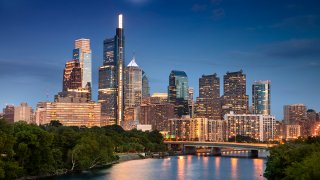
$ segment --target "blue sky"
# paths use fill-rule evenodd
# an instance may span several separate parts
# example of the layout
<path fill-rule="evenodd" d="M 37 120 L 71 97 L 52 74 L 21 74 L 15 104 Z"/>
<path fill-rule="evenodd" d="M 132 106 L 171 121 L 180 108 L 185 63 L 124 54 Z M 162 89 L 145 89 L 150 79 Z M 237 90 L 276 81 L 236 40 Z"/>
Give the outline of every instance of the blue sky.
<path fill-rule="evenodd" d="M 55 94 L 62 89 L 62 75 L 65 62 L 71 59 L 74 40 L 82 37 L 91 39 L 91 46 L 93 53 L 93 99 L 97 99 L 98 68 L 102 63 L 102 43 L 105 38 L 114 36 L 117 23 L 117 13 L 123 13 L 126 42 L 126 63 L 128 63 L 135 51 L 137 62 L 149 76 L 151 88 L 151 92 L 166 92 L 168 83 L 168 77 L 171 70 L 184 70 L 189 78 L 190 86 L 194 87 L 196 92 L 195 97 L 198 93 L 198 79 L 203 74 L 217 73 L 221 80 L 222 88 L 223 76 L 227 71 L 237 71 L 242 69 L 247 76 L 247 93 L 250 97 L 251 104 L 251 87 L 254 80 L 271 80 L 272 113 L 280 120 L 283 116 L 283 104 L 304 103 L 310 108 L 320 111 L 319 79 L 320 75 L 320 1 L 286 0 L 281 1 L 273 0 L 263 1 L 249 0 L 245 1 L 231 0 L 190 0 L 186 1 L 178 0 L 107 0 L 103 1 L 97 0 L 86 1 L 78 0 L 0 0 L 0 77 L 1 85 L 0 108 L 8 104 L 13 104 L 17 105 L 21 102 L 27 102 L 35 108 L 37 102 L 48 100 L 52 101 Z"/>

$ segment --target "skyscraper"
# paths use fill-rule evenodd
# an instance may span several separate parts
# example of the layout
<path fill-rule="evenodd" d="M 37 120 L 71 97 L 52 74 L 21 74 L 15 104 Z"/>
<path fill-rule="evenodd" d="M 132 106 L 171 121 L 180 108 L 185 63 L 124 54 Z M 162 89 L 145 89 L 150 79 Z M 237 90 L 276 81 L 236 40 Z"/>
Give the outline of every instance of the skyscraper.
<path fill-rule="evenodd" d="M 103 66 L 99 67 L 99 92 L 98 99 L 101 104 L 101 108 L 102 120 L 101 125 L 116 124 L 121 125 L 123 120 L 124 114 L 124 82 L 123 84 L 124 76 L 124 39 L 123 20 L 123 16 L 121 13 L 118 17 L 118 27 L 116 30 L 116 35 L 112 38 L 104 40 L 103 56 L 104 58 Z"/>
<path fill-rule="evenodd" d="M 221 78 L 217 77 L 217 74 L 214 74 L 210 75 L 202 75 L 202 76 L 199 80 L 199 97 L 197 98 L 196 105 L 195 116 L 198 117 L 207 118 L 211 120 L 221 120 L 221 113 L 220 92 L 220 79 Z"/>
<path fill-rule="evenodd" d="M 237 72 L 227 72 L 224 76 L 224 94 L 222 98 L 222 115 L 229 113 L 232 111 L 236 114 L 246 114 L 249 112 L 248 103 L 248 97 L 246 94 L 246 75 L 242 73 L 244 72 L 241 70 Z"/>
<path fill-rule="evenodd" d="M 169 76 L 168 99 L 169 103 L 171 103 L 175 105 L 175 114 L 180 117 L 183 115 L 188 115 L 189 113 L 188 101 L 189 99 L 189 92 L 188 79 L 187 75 L 184 71 L 180 71 L 172 70 Z"/>
<path fill-rule="evenodd" d="M 91 58 L 90 39 L 80 38 L 82 39 L 79 39 L 75 40 L 75 47 L 73 51 L 73 59 L 75 60 L 79 60 L 81 69 L 82 84 L 82 88 L 86 88 L 87 86 L 91 87 L 92 77 L 92 72 L 91 74 L 92 69 L 91 64 L 92 62 Z"/>
<path fill-rule="evenodd" d="M 84 102 L 91 102 L 91 57 L 90 40 L 82 38 L 75 40 L 75 49 L 73 49 L 73 60 L 68 61 L 66 62 L 63 74 L 63 84 L 62 91 L 55 95 L 55 102 L 75 103 Z"/>
<path fill-rule="evenodd" d="M 125 108 L 131 108 L 135 107 L 140 106 L 142 98 L 142 71 L 138 65 L 135 60 L 135 57 L 133 57 L 133 58 L 126 68 L 125 79 Z"/>
<path fill-rule="evenodd" d="M 151 96 L 150 95 L 150 92 L 149 81 L 147 76 L 145 72 L 143 70 L 142 72 L 142 98 L 147 97 Z"/>
<path fill-rule="evenodd" d="M 270 90 L 270 81 L 256 81 L 252 86 L 252 104 L 253 114 L 257 114 L 270 115 L 270 95 L 271 97 Z"/>

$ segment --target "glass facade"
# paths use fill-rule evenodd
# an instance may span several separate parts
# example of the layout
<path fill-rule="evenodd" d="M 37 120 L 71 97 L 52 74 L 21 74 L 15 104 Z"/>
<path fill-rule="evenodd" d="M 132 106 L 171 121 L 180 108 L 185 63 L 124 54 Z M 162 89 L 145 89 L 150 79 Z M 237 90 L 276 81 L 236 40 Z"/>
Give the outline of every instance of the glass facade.
<path fill-rule="evenodd" d="M 143 97 L 148 97 L 150 96 L 150 92 L 149 81 L 147 76 L 145 72 L 143 70 L 142 73 L 142 97 L 145 98 Z"/>
<path fill-rule="evenodd" d="M 123 28 L 119 26 L 116 30 L 116 35 L 112 38 L 104 40 L 103 45 L 103 66 L 100 67 L 99 72 L 99 91 L 98 100 L 102 103 L 101 110 L 104 123 L 111 124 L 116 124 L 121 125 L 123 120 L 124 114 L 124 67 L 124 36 L 124 32 Z M 120 23 L 120 16 L 123 17 L 120 13 L 119 18 L 119 24 L 122 23 L 122 18 Z"/>
<path fill-rule="evenodd" d="M 169 80 L 168 95 L 168 99 L 169 103 L 171 103 L 175 105 L 175 114 L 180 117 L 183 115 L 188 115 L 189 113 L 189 105 L 188 107 L 189 94 L 188 77 L 184 71 L 178 71 L 174 70 L 170 72 Z"/>
<path fill-rule="evenodd" d="M 75 40 L 75 47 L 73 53 L 73 59 L 78 60 L 79 60 L 80 64 L 80 66 L 82 69 L 82 88 L 86 88 L 87 86 L 91 87 L 92 81 L 92 75 L 91 54 L 90 43 L 90 39 L 86 39 L 83 38 Z"/>
<path fill-rule="evenodd" d="M 260 114 L 269 115 L 271 114 L 270 107 L 270 81 L 256 81 L 252 86 L 252 103 L 253 113 L 256 114 Z"/>

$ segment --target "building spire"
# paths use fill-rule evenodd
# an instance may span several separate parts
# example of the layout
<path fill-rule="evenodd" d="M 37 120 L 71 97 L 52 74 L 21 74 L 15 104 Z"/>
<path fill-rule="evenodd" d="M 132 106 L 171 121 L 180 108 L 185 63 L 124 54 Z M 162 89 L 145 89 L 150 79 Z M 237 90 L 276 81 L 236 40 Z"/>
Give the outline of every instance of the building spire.
<path fill-rule="evenodd" d="M 139 67 L 135 60 L 135 54 L 134 52 L 132 59 L 128 65 L 127 67 Z"/>
<path fill-rule="evenodd" d="M 124 15 L 120 14 L 118 16 L 118 28 L 122 29 L 123 27 L 123 16 Z"/>

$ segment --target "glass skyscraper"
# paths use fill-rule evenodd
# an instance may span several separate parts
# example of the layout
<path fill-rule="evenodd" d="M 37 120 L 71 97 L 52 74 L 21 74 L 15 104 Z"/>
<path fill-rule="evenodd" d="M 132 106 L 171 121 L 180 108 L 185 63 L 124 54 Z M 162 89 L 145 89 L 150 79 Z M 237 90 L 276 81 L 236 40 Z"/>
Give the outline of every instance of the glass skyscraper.
<path fill-rule="evenodd" d="M 149 81 L 147 76 L 145 72 L 143 70 L 142 72 L 142 98 L 147 97 L 151 96 L 150 95 L 150 92 Z"/>
<path fill-rule="evenodd" d="M 121 13 L 118 17 L 118 27 L 116 30 L 116 35 L 112 38 L 107 39 L 104 41 L 103 54 L 104 63 L 99 69 L 99 91 L 98 100 L 101 104 L 101 113 L 102 125 L 107 125 L 116 124 L 121 125 L 123 120 L 124 114 L 124 57 L 124 39 L 123 20 L 123 16 Z"/>
<path fill-rule="evenodd" d="M 179 118 L 183 115 L 189 115 L 189 106 L 188 108 L 189 92 L 188 79 L 187 75 L 184 71 L 180 71 L 172 70 L 169 76 L 168 99 L 169 103 L 171 103 L 175 105 L 175 113 Z"/>
<path fill-rule="evenodd" d="M 256 81 L 252 86 L 252 106 L 253 114 L 257 114 L 270 115 L 271 111 L 270 110 L 270 81 Z"/>
<path fill-rule="evenodd" d="M 135 57 L 133 57 L 133 58 L 126 68 L 125 79 L 125 107 L 127 108 L 131 108 L 135 107 L 140 106 L 142 98 L 142 71 L 139 67 L 135 60 Z"/>

